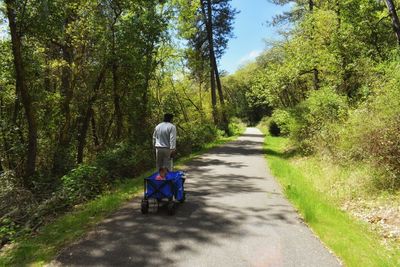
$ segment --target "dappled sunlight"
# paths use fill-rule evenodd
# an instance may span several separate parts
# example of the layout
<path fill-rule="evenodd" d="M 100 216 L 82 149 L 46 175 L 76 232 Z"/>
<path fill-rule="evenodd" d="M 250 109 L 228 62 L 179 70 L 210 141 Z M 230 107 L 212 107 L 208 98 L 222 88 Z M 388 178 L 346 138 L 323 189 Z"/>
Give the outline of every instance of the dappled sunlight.
<path fill-rule="evenodd" d="M 185 186 L 187 196 L 185 202 L 178 205 L 174 216 L 169 216 L 163 201 L 157 209 L 157 202 L 150 203 L 150 212 L 144 216 L 140 212 L 140 198 L 135 198 L 120 210 L 108 218 L 83 240 L 63 252 L 51 265 L 106 266 L 208 266 L 222 262 L 230 266 L 246 266 L 250 265 L 271 266 L 293 266 L 294 262 L 307 262 L 312 264 L 321 260 L 330 262 L 331 266 L 335 266 L 336 260 L 324 249 L 298 217 L 294 209 L 284 198 L 280 188 L 267 172 L 265 161 L 262 151 L 263 136 L 250 133 L 236 141 L 214 149 L 186 165 L 187 175 Z M 303 258 L 306 253 L 317 253 L 317 257 Z M 308 246 L 302 246 L 300 242 L 306 242 Z"/>
<path fill-rule="evenodd" d="M 265 172 L 265 163 L 262 153 L 262 135 L 248 134 L 237 141 L 213 150 L 199 158 L 195 159 L 186 166 L 187 174 L 186 188 L 187 198 L 185 203 L 178 205 L 175 216 L 168 216 L 166 207 L 161 203 L 160 207 L 154 209 L 147 215 L 140 214 L 140 199 L 136 198 L 114 214 L 108 218 L 83 240 L 76 245 L 66 249 L 52 264 L 96 266 L 137 266 L 180 265 L 187 258 L 191 258 L 225 247 L 228 240 L 244 253 L 249 249 L 240 245 L 243 239 L 260 239 L 258 232 L 265 227 L 269 227 L 279 229 L 285 226 L 295 229 L 302 224 L 292 206 L 282 198 L 282 194 L 279 188 Z M 258 161 L 264 165 L 264 173 L 254 172 L 253 164 Z M 268 230 L 265 234 L 271 235 L 276 242 L 282 242 L 275 231 Z M 278 255 L 282 253 L 272 248 L 267 248 Z M 266 248 L 275 244 L 271 242 Z M 280 256 L 276 259 L 282 260 Z"/>

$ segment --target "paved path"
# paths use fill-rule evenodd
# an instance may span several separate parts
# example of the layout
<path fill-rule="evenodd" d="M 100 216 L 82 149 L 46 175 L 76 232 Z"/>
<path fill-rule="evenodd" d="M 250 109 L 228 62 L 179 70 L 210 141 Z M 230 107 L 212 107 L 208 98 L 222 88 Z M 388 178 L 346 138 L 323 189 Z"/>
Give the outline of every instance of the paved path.
<path fill-rule="evenodd" d="M 231 267 L 236 266 L 316 266 L 321 267 L 340 266 L 339 262 L 321 243 L 301 221 L 293 208 L 283 196 L 280 188 L 268 171 L 265 159 L 262 152 L 263 137 L 257 128 L 248 128 L 245 134 L 236 141 L 215 149 L 188 164 L 187 194 L 187 202 L 179 206 L 175 216 L 169 217 L 164 209 L 145 216 L 140 213 L 140 202 L 137 198 L 107 219 L 83 240 L 65 250 L 61 254 L 51 265 L 55 266 L 182 266 L 186 267 L 205 266 Z"/>

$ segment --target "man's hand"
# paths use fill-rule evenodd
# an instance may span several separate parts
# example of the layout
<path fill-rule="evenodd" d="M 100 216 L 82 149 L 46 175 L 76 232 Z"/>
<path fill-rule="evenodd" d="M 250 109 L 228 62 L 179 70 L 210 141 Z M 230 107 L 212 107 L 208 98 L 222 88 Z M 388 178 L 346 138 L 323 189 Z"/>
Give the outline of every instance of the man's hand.
<path fill-rule="evenodd" d="M 173 149 L 172 151 L 171 149 L 170 158 L 175 158 L 177 153 L 176 150 L 177 149 Z"/>

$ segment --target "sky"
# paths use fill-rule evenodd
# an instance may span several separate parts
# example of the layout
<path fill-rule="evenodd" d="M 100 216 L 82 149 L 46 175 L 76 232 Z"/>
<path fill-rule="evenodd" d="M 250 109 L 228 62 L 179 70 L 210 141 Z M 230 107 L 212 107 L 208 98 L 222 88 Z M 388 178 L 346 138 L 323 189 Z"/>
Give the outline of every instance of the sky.
<path fill-rule="evenodd" d="M 268 21 L 271 21 L 274 16 L 283 12 L 289 10 L 289 6 L 279 6 L 272 3 L 267 0 L 232 0 L 231 5 L 239 11 L 241 12 L 235 16 L 234 31 L 235 38 L 230 40 L 226 52 L 222 57 L 220 61 L 220 68 L 233 74 L 240 66 L 256 58 L 266 47 L 264 40 L 279 39 L 276 29 L 271 26 L 268 26 Z"/>

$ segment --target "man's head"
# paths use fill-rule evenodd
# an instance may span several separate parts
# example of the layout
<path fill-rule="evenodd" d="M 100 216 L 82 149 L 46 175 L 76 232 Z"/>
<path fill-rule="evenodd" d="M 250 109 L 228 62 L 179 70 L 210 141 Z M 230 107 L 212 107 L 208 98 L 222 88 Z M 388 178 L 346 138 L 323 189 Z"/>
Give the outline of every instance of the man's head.
<path fill-rule="evenodd" d="M 162 121 L 167 122 L 172 122 L 173 118 L 173 114 L 167 113 L 165 114 L 164 115 L 164 120 Z"/>

